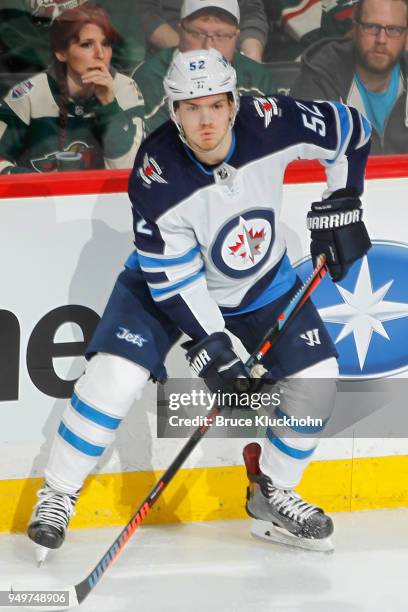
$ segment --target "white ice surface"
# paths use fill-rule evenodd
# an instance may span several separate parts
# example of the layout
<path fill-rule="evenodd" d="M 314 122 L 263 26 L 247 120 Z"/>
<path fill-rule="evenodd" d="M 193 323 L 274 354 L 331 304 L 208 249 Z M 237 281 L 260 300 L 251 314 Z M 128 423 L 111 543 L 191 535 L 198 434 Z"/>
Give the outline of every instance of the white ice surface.
<path fill-rule="evenodd" d="M 245 520 L 141 527 L 136 533 L 99 583 L 78 609 L 82 612 L 359 612 L 404 612 L 408 611 L 407 580 L 408 556 L 408 509 L 335 514 L 334 553 L 317 553 L 286 548 L 254 539 L 248 534 L 249 522 Z M 0 588 L 8 590 L 11 583 L 15 590 L 25 588 L 45 589 L 70 586 L 84 579 L 118 534 L 120 529 L 71 530 L 63 549 L 50 554 L 40 570 L 35 565 L 31 544 L 24 535 L 0 535 Z M 10 610 L 24 608 L 0 608 Z"/>

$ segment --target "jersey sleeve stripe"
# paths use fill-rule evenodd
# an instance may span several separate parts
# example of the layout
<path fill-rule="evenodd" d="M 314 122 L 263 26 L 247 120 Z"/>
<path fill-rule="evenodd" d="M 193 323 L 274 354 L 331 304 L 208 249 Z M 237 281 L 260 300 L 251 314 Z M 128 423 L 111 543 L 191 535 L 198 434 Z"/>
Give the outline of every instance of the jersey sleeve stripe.
<path fill-rule="evenodd" d="M 343 155 L 346 150 L 353 132 L 353 123 L 348 108 L 342 104 L 337 102 L 329 102 L 333 109 L 336 115 L 339 134 L 339 144 L 335 158 L 330 160 L 326 160 L 326 163 L 333 164 Z"/>
<path fill-rule="evenodd" d="M 129 255 L 129 256 L 125 262 L 124 266 L 129 269 L 140 269 L 139 256 L 136 250 Z"/>
<path fill-rule="evenodd" d="M 144 268 L 157 268 L 169 266 L 176 266 L 193 261 L 196 256 L 200 253 L 200 249 L 198 245 L 197 245 L 183 255 L 176 257 L 172 257 L 170 258 L 165 256 L 161 257 L 154 257 L 142 255 L 139 250 L 138 254 L 140 265 Z"/>
<path fill-rule="evenodd" d="M 193 282 L 204 275 L 205 271 L 203 265 L 200 270 L 196 273 L 181 281 L 168 286 L 163 288 L 152 288 L 149 283 L 149 287 L 151 294 L 154 299 L 162 297 L 166 294 L 173 292 L 180 289 Z"/>
<path fill-rule="evenodd" d="M 150 272 L 144 271 L 143 273 L 145 280 L 149 283 L 164 283 L 170 281 L 166 273 L 162 271 L 156 272 Z M 133 270 L 141 270 L 141 268 L 137 251 L 133 251 L 124 264 L 125 268 Z"/>
<path fill-rule="evenodd" d="M 360 114 L 361 119 L 363 128 L 363 133 L 362 140 L 361 140 L 356 148 L 360 148 L 366 144 L 370 138 L 372 132 L 372 128 L 371 124 L 367 119 L 366 117 Z"/>
<path fill-rule="evenodd" d="M 149 272 L 143 271 L 143 276 L 145 280 L 146 280 L 148 284 L 155 284 L 166 283 L 170 280 L 168 276 L 165 272 Z"/>

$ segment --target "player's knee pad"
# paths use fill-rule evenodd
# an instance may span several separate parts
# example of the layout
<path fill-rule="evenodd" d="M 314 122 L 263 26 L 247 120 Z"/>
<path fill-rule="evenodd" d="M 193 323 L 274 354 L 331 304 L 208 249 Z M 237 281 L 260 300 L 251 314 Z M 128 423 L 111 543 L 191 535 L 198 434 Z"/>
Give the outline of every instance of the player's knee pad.
<path fill-rule="evenodd" d="M 293 435 L 320 436 L 326 424 L 332 413 L 335 404 L 336 392 L 336 382 L 338 375 L 338 367 L 336 359 L 330 358 L 301 371 L 279 382 L 277 386 L 279 393 L 280 402 L 277 413 L 283 417 L 291 418 L 293 422 L 293 427 L 285 427 L 281 432 L 282 436 Z M 296 418 L 299 422 L 298 426 Z"/>
<path fill-rule="evenodd" d="M 304 369 L 297 372 L 290 376 L 290 378 L 302 378 L 317 379 L 326 378 L 331 379 L 335 381 L 338 377 L 339 373 L 338 363 L 335 357 L 330 357 Z"/>
<path fill-rule="evenodd" d="M 75 386 L 74 393 L 84 402 L 115 417 L 124 418 L 133 402 L 141 398 L 142 392 L 150 375 L 148 370 L 133 362 L 120 356 L 104 353 L 97 353 L 87 365 L 85 372 L 77 382 Z"/>
<path fill-rule="evenodd" d="M 338 375 L 338 370 L 337 361 L 333 358 L 318 363 L 293 375 L 292 377 L 285 379 L 280 383 L 281 392 L 280 396 L 281 400 L 281 408 L 284 412 L 297 417 L 304 417 L 319 418 L 325 420 L 329 418 L 334 407 L 336 394 L 336 382 Z"/>

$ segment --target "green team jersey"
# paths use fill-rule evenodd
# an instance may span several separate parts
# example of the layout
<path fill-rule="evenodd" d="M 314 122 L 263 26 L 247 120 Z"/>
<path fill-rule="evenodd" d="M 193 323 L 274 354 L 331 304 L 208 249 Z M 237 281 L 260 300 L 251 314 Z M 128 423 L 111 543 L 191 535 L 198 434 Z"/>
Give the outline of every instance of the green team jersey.
<path fill-rule="evenodd" d="M 143 96 L 145 108 L 145 129 L 148 134 L 157 128 L 169 118 L 163 85 L 163 81 L 172 61 L 176 50 L 173 48 L 160 51 L 147 61 L 138 66 L 134 71 L 133 76 Z M 276 92 L 276 86 L 269 70 L 266 66 L 256 62 L 242 54 L 235 52 L 231 63 L 237 74 L 238 93 L 249 95 L 268 95 Z"/>
<path fill-rule="evenodd" d="M 120 73 L 114 73 L 114 102 L 104 106 L 95 98 L 71 100 L 67 105 L 68 112 L 66 125 L 62 130 L 59 119 L 58 92 L 57 84 L 50 72 L 43 72 L 16 85 L 0 104 L 0 173 L 36 172 L 48 172 L 57 170 L 56 154 L 61 151 L 81 153 L 83 169 L 111 168 L 127 168 L 132 167 L 136 153 L 143 137 L 143 100 L 132 79 Z"/>

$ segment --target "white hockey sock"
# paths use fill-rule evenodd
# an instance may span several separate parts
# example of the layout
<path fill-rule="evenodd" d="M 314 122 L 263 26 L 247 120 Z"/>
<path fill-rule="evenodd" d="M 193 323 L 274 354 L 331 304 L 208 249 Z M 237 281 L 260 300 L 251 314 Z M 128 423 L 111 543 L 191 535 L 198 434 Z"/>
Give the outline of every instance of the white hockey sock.
<path fill-rule="evenodd" d="M 311 460 L 318 443 L 318 438 L 313 438 L 306 440 L 300 439 L 298 440 L 275 437 L 273 440 L 265 439 L 260 462 L 261 471 L 269 476 L 276 487 L 284 489 L 293 489 L 300 481 L 304 471 Z"/>
<path fill-rule="evenodd" d="M 134 401 L 139 399 L 150 374 L 147 370 L 131 361 L 121 357 L 104 353 L 97 353 L 87 365 L 85 372 L 77 382 L 71 400 L 64 413 L 56 435 L 45 471 L 45 477 L 50 486 L 64 493 L 73 493 L 81 488 L 86 477 L 93 470 L 104 451 L 114 440 L 117 429 L 129 410 Z"/>
<path fill-rule="evenodd" d="M 275 416 L 292 416 L 300 418 L 309 416 L 322 419 L 322 425 L 279 428 L 277 431 L 269 427 L 264 441 L 260 464 L 261 471 L 269 476 L 278 488 L 291 489 L 298 485 L 305 469 L 312 459 L 315 450 L 318 444 L 320 436 L 333 410 L 336 390 L 334 381 L 338 378 L 338 365 L 334 357 L 320 362 L 295 374 L 281 382 L 281 405 Z M 327 379 L 320 383 L 315 379 Z"/>

